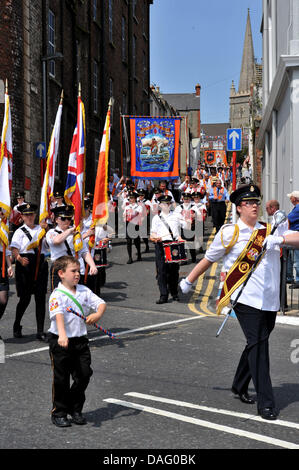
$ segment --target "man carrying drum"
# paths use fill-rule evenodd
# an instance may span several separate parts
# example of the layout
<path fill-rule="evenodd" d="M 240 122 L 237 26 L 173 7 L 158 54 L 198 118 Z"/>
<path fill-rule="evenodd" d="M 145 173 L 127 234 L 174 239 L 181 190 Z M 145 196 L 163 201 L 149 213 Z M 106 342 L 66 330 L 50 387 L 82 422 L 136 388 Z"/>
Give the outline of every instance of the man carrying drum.
<path fill-rule="evenodd" d="M 166 262 L 165 259 L 164 246 L 168 244 L 168 242 L 177 242 L 175 247 L 177 255 L 181 249 L 181 260 L 186 260 L 184 249 L 184 242 L 180 234 L 182 228 L 190 228 L 187 223 L 181 215 L 170 210 L 172 199 L 171 195 L 163 195 L 158 198 L 161 212 L 153 216 L 150 236 L 150 240 L 155 243 L 155 252 L 158 284 L 160 292 L 160 299 L 155 303 L 160 304 L 168 302 L 169 291 L 175 301 L 179 301 L 178 292 L 179 268 L 179 259 L 177 258 L 175 262 Z"/>

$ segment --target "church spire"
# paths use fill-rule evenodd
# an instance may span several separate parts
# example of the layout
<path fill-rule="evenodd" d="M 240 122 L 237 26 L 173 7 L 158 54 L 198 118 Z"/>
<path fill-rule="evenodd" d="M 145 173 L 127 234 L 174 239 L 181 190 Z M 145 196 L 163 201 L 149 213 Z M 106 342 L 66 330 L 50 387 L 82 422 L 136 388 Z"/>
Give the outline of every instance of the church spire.
<path fill-rule="evenodd" d="M 254 82 L 255 68 L 254 54 L 252 34 L 250 16 L 250 10 L 248 9 L 247 21 L 245 37 L 243 52 L 242 65 L 240 76 L 238 92 L 248 92 L 252 83 Z"/>

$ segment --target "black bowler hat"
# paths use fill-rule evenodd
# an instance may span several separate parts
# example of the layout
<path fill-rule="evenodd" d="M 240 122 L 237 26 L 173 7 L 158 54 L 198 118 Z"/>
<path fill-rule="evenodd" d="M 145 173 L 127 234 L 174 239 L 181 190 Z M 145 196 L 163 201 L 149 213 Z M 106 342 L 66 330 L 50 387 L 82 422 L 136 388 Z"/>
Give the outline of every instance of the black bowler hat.
<path fill-rule="evenodd" d="M 19 213 L 20 211 L 22 215 L 28 215 L 33 214 L 37 212 L 38 206 L 34 204 L 28 203 L 27 204 L 23 204 L 20 206 L 18 206 Z"/>
<path fill-rule="evenodd" d="M 163 195 L 159 197 L 158 200 L 161 203 L 171 203 L 172 199 L 171 196 L 167 195 Z"/>
<path fill-rule="evenodd" d="M 245 200 L 260 200 L 260 195 L 261 195 L 259 187 L 255 185 L 251 184 L 247 185 L 240 185 L 230 196 L 230 201 L 236 205 L 237 206 L 239 205 L 241 201 Z"/>
<path fill-rule="evenodd" d="M 65 217 L 72 218 L 74 213 L 74 209 L 73 206 L 69 205 L 64 205 L 66 206 L 59 206 L 52 209 L 51 210 L 55 215 L 56 217 L 60 216 Z"/>

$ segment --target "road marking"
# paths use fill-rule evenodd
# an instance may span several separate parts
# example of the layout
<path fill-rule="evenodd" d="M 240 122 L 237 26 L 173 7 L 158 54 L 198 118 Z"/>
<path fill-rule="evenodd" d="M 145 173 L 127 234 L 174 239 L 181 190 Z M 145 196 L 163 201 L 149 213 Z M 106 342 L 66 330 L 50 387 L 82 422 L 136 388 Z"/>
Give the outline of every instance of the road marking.
<path fill-rule="evenodd" d="M 170 404 L 187 408 L 196 409 L 204 411 L 237 417 L 245 419 L 250 420 L 261 422 L 265 424 L 271 424 L 283 426 L 288 427 L 299 430 L 299 424 L 297 423 L 281 420 L 270 421 L 262 419 L 260 416 L 226 410 L 189 403 L 187 402 L 164 398 L 136 392 L 129 392 L 124 395 L 140 398 L 147 399 L 153 401 Z"/>
<path fill-rule="evenodd" d="M 116 338 L 129 334 L 153 329 L 157 329 L 161 327 L 167 326 L 194 320 L 198 320 L 205 317 L 195 316 L 191 317 L 170 321 L 156 324 L 148 325 L 146 326 L 124 331 L 119 333 L 113 333 Z M 11 358 L 18 357 L 45 351 L 50 348 L 47 346 L 45 347 L 23 351 L 6 355 L 5 357 L 6 359 Z M 102 336 L 98 336 L 89 339 L 89 342 L 92 342 L 109 338 L 108 334 Z"/>
<path fill-rule="evenodd" d="M 243 437 L 272 445 L 289 449 L 299 449 L 299 445 L 294 443 L 251 432 L 240 429 L 218 424 L 203 420 L 159 409 L 112 398 L 102 400 L 105 402 L 129 408 L 137 409 L 149 413 L 181 421 L 211 429 L 235 435 L 239 437 Z"/>

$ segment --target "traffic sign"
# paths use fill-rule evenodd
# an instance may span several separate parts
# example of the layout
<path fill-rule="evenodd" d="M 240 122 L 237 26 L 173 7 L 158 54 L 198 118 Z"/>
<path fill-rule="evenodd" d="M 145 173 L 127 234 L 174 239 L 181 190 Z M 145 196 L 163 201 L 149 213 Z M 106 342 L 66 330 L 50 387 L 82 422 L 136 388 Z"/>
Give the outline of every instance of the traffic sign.
<path fill-rule="evenodd" d="M 227 129 L 227 151 L 241 151 L 242 149 L 242 129 L 237 129 L 239 128 L 233 129 L 235 128 L 231 129 Z"/>
<path fill-rule="evenodd" d="M 35 145 L 36 157 L 41 158 L 46 158 L 46 146 L 45 142 L 36 142 Z"/>

